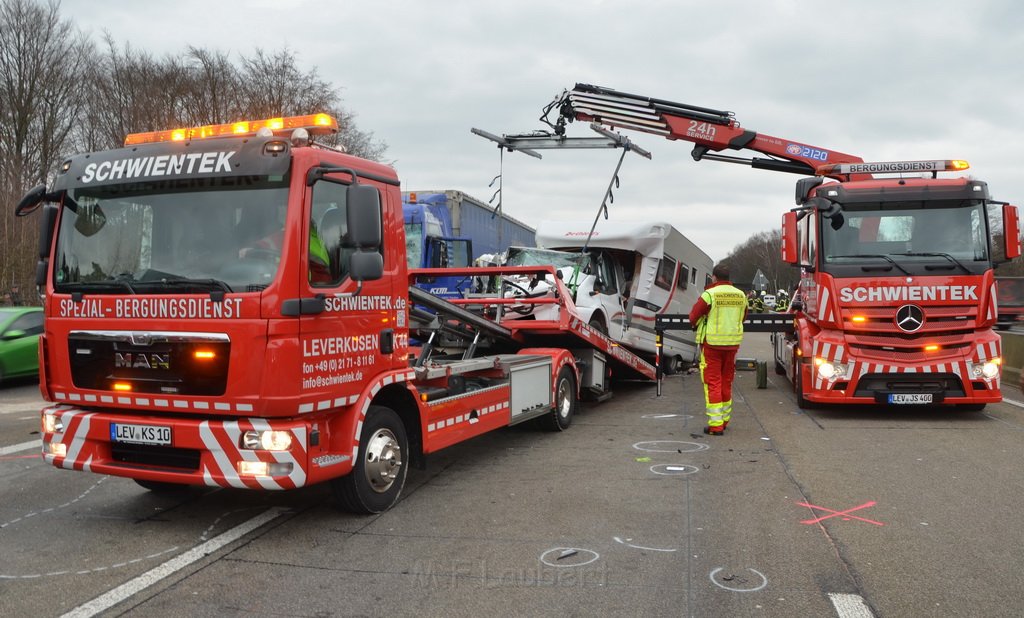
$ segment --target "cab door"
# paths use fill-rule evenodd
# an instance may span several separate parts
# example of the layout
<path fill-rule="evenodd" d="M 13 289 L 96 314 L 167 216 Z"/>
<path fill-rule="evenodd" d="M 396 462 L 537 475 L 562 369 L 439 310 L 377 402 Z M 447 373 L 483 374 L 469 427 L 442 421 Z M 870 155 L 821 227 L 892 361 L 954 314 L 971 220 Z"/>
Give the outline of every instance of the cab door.
<path fill-rule="evenodd" d="M 300 272 L 302 297 L 323 300 L 323 311 L 304 312 L 300 317 L 300 336 L 302 343 L 302 373 L 303 391 L 316 394 L 312 399 L 318 406 L 329 400 L 332 408 L 357 396 L 368 378 L 394 366 L 396 311 L 404 308 L 405 286 L 398 295 L 395 288 L 396 272 L 405 273 L 404 257 L 397 247 L 404 247 L 404 234 L 386 237 L 378 251 L 384 262 L 384 277 L 360 283 L 351 278 L 351 257 L 363 249 L 357 249 L 349 240 L 349 215 L 348 190 L 352 178 L 342 174 L 340 180 L 328 175 L 307 188 Z M 384 229 L 402 230 L 401 221 L 395 220 L 383 225 Z M 381 200 L 385 199 L 388 193 L 381 191 Z"/>

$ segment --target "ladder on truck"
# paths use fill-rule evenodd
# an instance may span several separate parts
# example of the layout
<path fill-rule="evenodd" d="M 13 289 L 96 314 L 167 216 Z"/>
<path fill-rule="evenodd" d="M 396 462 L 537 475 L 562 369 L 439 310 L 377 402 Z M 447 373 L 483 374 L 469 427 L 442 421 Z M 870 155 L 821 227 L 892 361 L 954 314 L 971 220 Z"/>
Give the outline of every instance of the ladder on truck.
<path fill-rule="evenodd" d="M 581 375 L 581 392 L 600 400 L 611 394 L 607 389 L 607 366 L 612 366 L 620 377 L 653 381 L 657 374 L 654 366 L 593 328 L 579 317 L 569 290 L 557 276 L 553 266 L 498 266 L 489 267 L 410 269 L 410 334 L 421 341 L 420 353 L 414 363 L 415 368 L 435 366 L 459 367 L 480 362 L 478 354 L 484 352 L 506 355 L 531 347 L 568 349 L 572 352 Z M 442 299 L 414 285 L 418 279 L 438 276 L 462 276 L 487 280 L 509 276 L 528 276 L 545 278 L 552 287 L 550 293 L 534 297 L 511 294 L 505 286 L 499 284 L 489 291 L 471 294 L 466 298 Z M 508 309 L 522 306 L 555 308 L 547 313 L 553 319 L 516 319 L 517 313 Z"/>

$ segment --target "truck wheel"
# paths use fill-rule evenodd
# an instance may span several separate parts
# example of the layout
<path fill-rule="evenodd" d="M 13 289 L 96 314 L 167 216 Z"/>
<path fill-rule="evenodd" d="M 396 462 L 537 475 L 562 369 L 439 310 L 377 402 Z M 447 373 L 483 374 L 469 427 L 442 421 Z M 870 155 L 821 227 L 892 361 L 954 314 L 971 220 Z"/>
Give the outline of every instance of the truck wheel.
<path fill-rule="evenodd" d="M 662 358 L 662 368 L 665 375 L 675 375 L 681 373 L 684 369 L 685 364 L 681 356 L 676 355 Z"/>
<path fill-rule="evenodd" d="M 803 395 L 802 374 L 802 370 L 798 361 L 794 361 L 794 376 L 793 381 L 797 404 L 800 408 L 807 409 L 812 409 L 815 407 L 815 403 L 805 399 Z"/>
<path fill-rule="evenodd" d="M 349 474 L 332 481 L 333 493 L 343 508 L 355 513 L 369 514 L 380 513 L 390 508 L 397 500 L 405 482 L 407 471 L 408 440 L 404 425 L 396 412 L 384 406 L 370 406 L 363 425 L 358 456 L 353 469 Z"/>
<path fill-rule="evenodd" d="M 184 492 L 190 489 L 190 485 L 166 482 L 154 481 L 139 479 L 133 479 L 138 485 L 154 493 L 161 494 L 168 494 Z"/>
<path fill-rule="evenodd" d="M 590 328 L 601 333 L 606 336 L 608 336 L 608 329 L 603 320 L 599 315 L 594 315 L 590 320 L 588 324 Z"/>
<path fill-rule="evenodd" d="M 542 417 L 542 426 L 551 431 L 564 431 L 570 426 L 577 407 L 577 398 L 576 383 L 572 370 L 568 367 L 563 367 L 558 374 L 555 390 L 555 398 L 553 410 L 548 414 Z"/>
<path fill-rule="evenodd" d="M 785 370 L 785 366 L 776 357 L 775 362 L 774 370 L 777 375 L 785 375 L 786 371 Z"/>

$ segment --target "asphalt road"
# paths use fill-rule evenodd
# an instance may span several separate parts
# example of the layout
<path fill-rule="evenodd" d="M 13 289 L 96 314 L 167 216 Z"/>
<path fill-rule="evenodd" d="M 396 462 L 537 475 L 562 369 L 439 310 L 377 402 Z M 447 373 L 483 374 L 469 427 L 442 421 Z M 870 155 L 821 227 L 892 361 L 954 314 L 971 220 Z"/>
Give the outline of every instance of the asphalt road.
<path fill-rule="evenodd" d="M 96 615 L 478 616 L 482 615 L 819 616 L 1019 616 L 1024 610 L 1024 528 L 1020 524 L 1024 495 L 1019 458 L 1024 446 L 1024 408 L 1004 401 L 977 414 L 919 408 L 799 410 L 786 382 L 770 373 L 768 389 L 756 389 L 754 372 L 738 373 L 734 421 L 724 437 L 704 437 L 700 383 L 695 375 L 667 380 L 662 398 L 648 384 L 622 384 L 611 401 L 583 408 L 568 432 L 553 435 L 522 426 L 501 430 L 437 454 L 424 472 L 413 470 L 400 504 L 381 516 L 357 517 L 336 511 L 322 486 L 282 494 L 200 489 L 175 496 L 152 495 L 129 480 L 53 469 L 23 444 L 38 438 L 38 394 L 33 384 L 0 388 L 0 616 Z M 740 355 L 769 359 L 767 335 L 750 335 Z M 1006 398 L 1021 401 L 1020 392 L 1008 387 Z"/>

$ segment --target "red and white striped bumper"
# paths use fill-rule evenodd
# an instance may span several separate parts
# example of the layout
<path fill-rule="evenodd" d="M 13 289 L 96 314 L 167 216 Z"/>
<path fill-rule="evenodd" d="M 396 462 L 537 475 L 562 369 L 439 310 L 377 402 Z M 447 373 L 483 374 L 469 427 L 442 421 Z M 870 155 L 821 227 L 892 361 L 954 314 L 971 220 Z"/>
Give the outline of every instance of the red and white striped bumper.
<path fill-rule="evenodd" d="M 220 487 L 278 490 L 298 488 L 307 483 L 309 429 L 304 422 L 247 418 L 236 420 L 208 420 L 186 419 L 87 411 L 65 405 L 44 408 L 43 415 L 53 414 L 62 429 L 55 432 L 42 431 L 42 455 L 46 461 L 57 467 L 152 481 Z M 112 440 L 112 427 L 114 423 L 166 427 L 171 429 L 171 446 L 151 446 L 119 443 Z M 284 430 L 292 435 L 291 447 L 284 451 L 251 450 L 242 447 L 242 436 L 246 431 Z M 267 475 L 247 473 L 255 462 L 267 463 Z"/>

